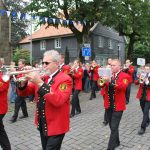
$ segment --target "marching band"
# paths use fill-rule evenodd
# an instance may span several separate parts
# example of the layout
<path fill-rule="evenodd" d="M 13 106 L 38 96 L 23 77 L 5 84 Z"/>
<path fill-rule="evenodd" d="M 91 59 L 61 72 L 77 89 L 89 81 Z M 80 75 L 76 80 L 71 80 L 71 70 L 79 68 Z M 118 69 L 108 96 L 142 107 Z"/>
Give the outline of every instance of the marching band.
<path fill-rule="evenodd" d="M 51 51 L 45 52 L 42 63 L 42 67 L 34 69 L 25 65 L 25 60 L 20 59 L 18 63 L 18 67 L 17 72 L 15 67 L 11 66 L 9 71 L 6 69 L 4 69 L 4 65 L 1 65 L 0 74 L 0 85 L 1 89 L 5 89 L 5 94 L 1 95 L 1 90 L 0 93 L 1 98 L 0 105 L 0 130 L 6 134 L 0 138 L 5 139 L 4 142 L 0 140 L 0 145 L 3 145 L 4 149 L 6 146 L 8 150 L 11 150 L 10 143 L 6 133 L 3 127 L 3 122 L 2 120 L 7 111 L 8 106 L 6 97 L 8 92 L 9 81 L 13 78 L 16 84 L 17 97 L 15 101 L 14 113 L 11 119 L 12 124 L 17 121 L 18 113 L 21 107 L 23 114 L 22 118 L 28 117 L 27 108 L 25 98 L 30 95 L 34 93 L 37 106 L 35 120 L 38 130 L 39 128 L 43 150 L 51 150 L 55 147 L 55 150 L 60 150 L 62 141 L 65 135 L 69 130 L 69 119 L 81 113 L 81 109 L 79 97 L 79 94 L 82 90 L 84 86 L 82 81 L 84 74 L 84 69 L 81 64 L 79 60 L 75 60 L 72 65 L 68 65 L 64 63 L 64 55 L 60 54 L 56 51 L 50 50 Z M 137 72 L 137 76 L 135 80 L 133 80 L 133 74 L 135 69 L 130 60 L 126 60 L 126 63 L 121 67 L 121 62 L 117 59 L 110 59 L 107 66 L 101 66 L 94 60 L 92 61 L 90 66 L 85 69 L 87 69 L 88 77 L 91 83 L 91 92 L 89 100 L 93 100 L 96 96 L 96 91 L 100 91 L 100 95 L 103 96 L 105 112 L 105 117 L 108 118 L 103 120 L 109 123 L 110 131 L 111 131 L 107 150 L 113 150 L 120 145 L 119 130 L 119 126 L 123 113 L 126 108 L 126 106 L 129 102 L 131 88 L 131 84 L 134 83 L 139 86 L 136 98 L 139 99 L 141 109 L 143 113 L 143 117 L 140 130 L 138 132 L 139 136 L 145 133 L 146 129 L 150 122 L 149 114 L 150 104 L 150 65 L 148 64 L 139 68 Z M 70 110 L 70 98 L 72 94 L 71 105 L 71 113 Z M 7 144 L 3 143 L 7 141 Z M 56 143 L 53 141 L 56 140 Z M 42 74 L 40 73 L 42 70 Z"/>

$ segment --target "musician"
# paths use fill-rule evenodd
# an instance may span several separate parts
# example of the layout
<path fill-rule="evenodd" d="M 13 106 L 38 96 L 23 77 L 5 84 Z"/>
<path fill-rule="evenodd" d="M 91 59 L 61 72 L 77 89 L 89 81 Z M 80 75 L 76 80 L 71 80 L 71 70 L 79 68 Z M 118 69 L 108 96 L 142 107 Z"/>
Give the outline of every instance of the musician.
<path fill-rule="evenodd" d="M 97 83 L 98 77 L 99 79 L 98 70 L 99 67 L 96 61 L 94 60 L 93 60 L 90 67 L 88 72 L 91 76 L 90 75 L 91 81 L 91 95 L 89 99 L 89 100 L 93 100 L 91 99 L 96 98 Z"/>
<path fill-rule="evenodd" d="M 135 80 L 135 84 L 137 85 L 141 85 L 139 86 L 139 90 L 138 90 L 136 98 L 139 99 L 142 112 L 143 112 L 143 117 L 140 130 L 138 132 L 139 135 L 141 135 L 145 133 L 146 128 L 149 124 L 150 120 L 149 116 L 150 102 L 150 76 L 149 78 L 150 74 L 150 65 L 148 64 L 146 65 L 145 66 L 145 74 L 144 78 L 139 76 L 137 80 Z"/>
<path fill-rule="evenodd" d="M 129 102 L 130 97 L 131 85 L 133 81 L 134 67 L 132 64 L 131 66 L 132 62 L 128 59 L 127 59 L 123 69 L 121 70 L 126 73 L 130 76 L 130 81 L 127 88 L 126 93 L 126 104 L 130 103 Z"/>
<path fill-rule="evenodd" d="M 109 125 L 111 132 L 108 145 L 108 149 L 106 150 L 113 150 L 118 146 L 120 145 L 119 134 L 119 126 L 120 122 L 123 112 L 126 108 L 125 103 L 125 92 L 129 82 L 129 76 L 125 73 L 120 70 L 121 63 L 120 62 L 118 59 L 113 59 L 111 65 L 113 76 L 111 79 L 107 78 L 106 77 L 107 81 L 103 86 L 103 91 L 104 105 L 108 119 Z"/>
<path fill-rule="evenodd" d="M 72 68 L 72 75 L 74 82 L 74 89 L 72 99 L 72 107 L 70 117 L 71 118 L 75 116 L 76 113 L 76 115 L 81 113 L 80 103 L 79 100 L 79 96 L 78 96 L 80 92 L 82 89 L 82 84 L 83 70 L 80 64 L 80 61 L 79 60 L 75 60 Z"/>
<path fill-rule="evenodd" d="M 64 54 L 60 54 L 61 58 L 60 59 L 60 63 L 59 67 L 61 71 L 68 75 L 70 74 L 70 66 L 64 63 L 64 58 L 65 58 Z"/>
<path fill-rule="evenodd" d="M 4 72 L 7 71 L 7 70 L 4 64 L 5 64 L 5 62 L 4 58 L 1 57 L 0 60 L 0 72 Z"/>
<path fill-rule="evenodd" d="M 9 86 L 10 81 L 4 82 L 2 78 L 2 73 L 0 73 L 0 146 L 3 148 L 1 149 L 7 150 L 11 150 L 11 147 L 10 142 L 8 138 L 7 134 L 4 127 L 3 120 L 4 117 L 8 110 L 8 97 L 7 97 Z M 1 63 L 0 66 L 1 68 Z"/>
<path fill-rule="evenodd" d="M 44 82 L 40 77 L 40 75 L 35 72 L 33 72 L 26 74 L 26 78 L 32 82 L 22 82 L 22 83 L 19 88 L 20 93 L 26 93 L 26 95 L 29 95 L 35 93 L 35 97 L 37 105 L 36 106 L 36 111 L 35 122 L 40 133 L 41 141 L 43 150 L 60 150 L 63 139 L 65 135 L 65 133 L 69 131 L 69 125 L 70 103 L 70 96 L 72 88 L 72 79 L 61 71 L 59 70 L 59 66 L 60 56 L 58 52 L 54 50 L 49 50 L 44 53 L 43 62 L 42 61 L 43 67 L 43 68 L 46 72 L 47 76 L 43 76 Z"/>
<path fill-rule="evenodd" d="M 111 67 L 112 58 L 108 58 L 107 61 L 107 67 L 109 65 Z"/>
<path fill-rule="evenodd" d="M 17 90 L 17 96 L 15 102 L 14 113 L 11 119 L 9 120 L 13 123 L 17 121 L 18 115 L 20 108 L 22 109 L 23 116 L 18 117 L 20 118 L 20 119 L 27 118 L 28 116 L 26 101 L 25 102 L 26 95 L 23 93 L 20 94 Z M 24 59 L 20 59 L 18 62 L 18 70 L 16 71 L 20 71 L 24 70 L 25 65 L 25 61 Z M 23 74 L 20 74 L 16 76 L 16 79 L 20 78 L 24 76 Z M 20 83 L 18 80 L 16 83 L 16 86 L 19 86 L 20 84 Z"/>

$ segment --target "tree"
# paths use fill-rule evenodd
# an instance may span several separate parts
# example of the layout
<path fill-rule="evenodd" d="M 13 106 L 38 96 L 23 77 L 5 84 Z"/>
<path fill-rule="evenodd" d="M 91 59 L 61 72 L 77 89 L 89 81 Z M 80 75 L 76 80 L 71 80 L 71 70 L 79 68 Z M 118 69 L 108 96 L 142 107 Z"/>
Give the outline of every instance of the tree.
<path fill-rule="evenodd" d="M 134 64 L 136 64 L 137 60 L 137 58 L 145 58 L 146 62 L 146 63 L 150 63 L 150 43 L 146 42 L 137 42 L 135 45 L 133 57 Z"/>
<path fill-rule="evenodd" d="M 77 39 L 78 43 L 78 55 L 80 52 L 80 45 L 84 43 L 90 42 L 89 33 L 90 29 L 98 19 L 100 15 L 100 11 L 99 11 L 105 0 L 95 0 L 91 1 L 79 0 L 50 0 L 52 1 L 46 0 L 32 0 L 32 2 L 31 2 L 26 9 L 31 12 L 32 12 L 32 14 L 43 17 L 47 17 L 56 18 L 60 17 L 66 19 L 66 20 L 70 20 L 68 25 L 65 26 L 69 28 L 74 34 Z M 75 20 L 78 25 L 78 20 L 83 26 L 82 31 L 79 30 L 71 20 Z M 57 27 L 59 22 L 57 21 L 60 21 L 56 19 L 56 24 L 52 23 L 54 22 L 49 22 L 48 25 L 53 25 Z"/>
<path fill-rule="evenodd" d="M 21 49 L 18 48 L 14 50 L 13 61 L 17 64 L 19 59 L 25 59 L 26 60 L 26 64 L 29 64 L 30 62 L 30 52 L 28 50 L 22 49 Z"/>
<path fill-rule="evenodd" d="M 146 41 L 150 36 L 150 25 L 149 27 L 150 21 L 150 1 L 148 0 L 107 0 L 104 6 L 102 15 L 100 19 L 104 24 L 115 28 L 119 33 L 119 34 L 123 36 L 127 36 L 129 39 L 127 55 L 128 60 L 133 58 L 134 46 L 134 44 L 138 41 Z"/>
<path fill-rule="evenodd" d="M 19 46 L 19 41 L 25 37 L 27 36 L 27 28 L 29 24 L 29 21 L 21 18 L 20 16 L 20 18 L 16 17 L 13 17 L 11 14 L 11 45 L 13 49 L 14 49 Z M 26 7 L 28 3 L 26 2 L 23 1 L 25 0 L 5 0 L 4 3 L 5 1 L 5 6 L 7 9 L 8 10 L 12 12 L 12 11 L 16 11 L 17 13 L 21 12 L 22 13 L 24 12 L 24 8 Z"/>
<path fill-rule="evenodd" d="M 69 54 L 68 47 L 66 47 L 65 54 L 65 64 L 69 64 L 70 60 Z"/>

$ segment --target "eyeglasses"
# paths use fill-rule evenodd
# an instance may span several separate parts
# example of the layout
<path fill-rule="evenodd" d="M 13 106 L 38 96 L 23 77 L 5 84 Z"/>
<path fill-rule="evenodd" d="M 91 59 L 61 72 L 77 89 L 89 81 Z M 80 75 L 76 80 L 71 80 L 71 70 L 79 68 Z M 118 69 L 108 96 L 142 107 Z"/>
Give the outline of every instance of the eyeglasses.
<path fill-rule="evenodd" d="M 53 62 L 42 62 L 42 65 L 46 64 L 44 65 L 48 65 Z"/>

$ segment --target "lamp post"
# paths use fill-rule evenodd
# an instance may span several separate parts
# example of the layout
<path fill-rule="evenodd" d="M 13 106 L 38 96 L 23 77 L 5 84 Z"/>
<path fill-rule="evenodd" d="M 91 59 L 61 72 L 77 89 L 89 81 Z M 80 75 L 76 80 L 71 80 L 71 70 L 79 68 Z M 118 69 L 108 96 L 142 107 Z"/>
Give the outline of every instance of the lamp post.
<path fill-rule="evenodd" d="M 30 64 L 32 67 L 32 50 L 33 52 L 32 44 L 33 46 L 32 41 L 32 16 L 31 14 L 31 19 L 30 23 L 31 27 L 31 31 L 30 34 L 31 32 L 30 39 Z"/>

